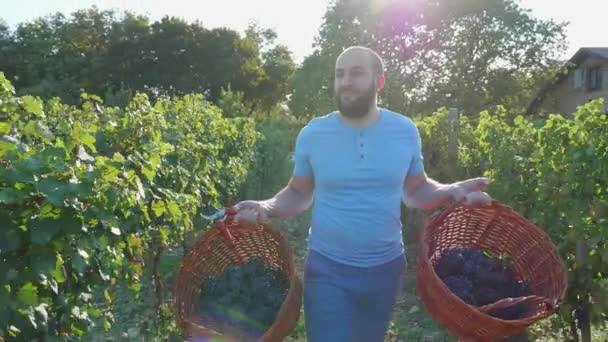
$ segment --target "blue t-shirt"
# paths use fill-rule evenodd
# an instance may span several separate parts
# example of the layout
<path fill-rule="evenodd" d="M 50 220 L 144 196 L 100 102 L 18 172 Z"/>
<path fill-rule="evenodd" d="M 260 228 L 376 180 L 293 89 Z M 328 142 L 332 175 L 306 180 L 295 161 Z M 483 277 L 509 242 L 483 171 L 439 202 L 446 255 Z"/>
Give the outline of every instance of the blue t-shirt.
<path fill-rule="evenodd" d="M 404 115 L 380 107 L 380 116 L 370 127 L 354 128 L 345 125 L 336 111 L 311 120 L 299 133 L 296 140 L 294 176 L 312 176 L 314 180 L 314 200 L 312 210 L 312 219 L 308 237 L 308 247 L 338 262 L 350 265 L 368 267 L 388 262 L 403 253 L 400 213 L 405 177 L 409 174 L 422 174 L 424 170 L 419 133 L 413 121 Z"/>

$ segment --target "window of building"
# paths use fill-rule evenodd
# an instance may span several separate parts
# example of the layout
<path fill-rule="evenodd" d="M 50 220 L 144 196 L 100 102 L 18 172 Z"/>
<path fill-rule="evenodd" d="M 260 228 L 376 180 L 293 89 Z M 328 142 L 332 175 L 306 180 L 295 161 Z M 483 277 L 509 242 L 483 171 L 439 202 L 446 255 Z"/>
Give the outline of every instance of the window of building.
<path fill-rule="evenodd" d="M 601 67 L 597 66 L 589 69 L 589 74 L 587 87 L 589 91 L 591 91 L 600 90 L 602 86 L 602 71 Z"/>
<path fill-rule="evenodd" d="M 579 68 L 575 70 L 573 74 L 573 85 L 574 89 L 579 89 L 582 87 L 584 79 L 585 70 L 583 68 Z"/>

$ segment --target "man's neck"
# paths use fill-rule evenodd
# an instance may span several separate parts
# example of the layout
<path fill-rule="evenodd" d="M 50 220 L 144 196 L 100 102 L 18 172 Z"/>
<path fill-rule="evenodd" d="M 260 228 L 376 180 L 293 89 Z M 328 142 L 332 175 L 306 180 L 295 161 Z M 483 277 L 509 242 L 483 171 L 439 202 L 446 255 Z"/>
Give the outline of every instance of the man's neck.
<path fill-rule="evenodd" d="M 370 126 L 377 120 L 380 114 L 379 108 L 375 105 L 370 108 L 370 109 L 365 115 L 359 118 L 353 118 L 344 116 L 341 112 L 338 111 L 338 114 L 341 120 L 348 126 L 356 128 L 362 128 Z"/>

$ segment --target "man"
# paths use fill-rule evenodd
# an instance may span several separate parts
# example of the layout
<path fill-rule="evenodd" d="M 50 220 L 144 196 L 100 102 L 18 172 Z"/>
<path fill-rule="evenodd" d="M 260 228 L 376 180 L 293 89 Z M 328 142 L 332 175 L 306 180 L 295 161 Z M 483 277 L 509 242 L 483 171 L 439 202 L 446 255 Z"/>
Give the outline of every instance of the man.
<path fill-rule="evenodd" d="M 273 217 L 283 218 L 298 215 L 308 209 L 314 201 L 304 276 L 304 313 L 308 340 L 313 342 L 356 341 L 370 342 L 383 341 L 406 267 L 401 234 L 400 205 L 402 201 L 409 207 L 432 209 L 450 199 L 462 200 L 470 194 L 471 204 L 486 203 L 490 200 L 488 195 L 481 192 L 490 181 L 485 178 L 475 178 L 451 184 L 441 184 L 427 177 L 424 170 L 420 136 L 412 120 L 402 115 L 377 106 L 377 92 L 383 88 L 385 78 L 381 58 L 373 51 L 365 47 L 355 46 L 344 50 L 336 60 L 334 88 L 338 111 L 311 120 L 299 133 L 296 140 L 294 173 L 287 186 L 272 198 L 261 201 L 243 201 L 236 205 L 237 219 L 245 222 L 265 221 Z"/>

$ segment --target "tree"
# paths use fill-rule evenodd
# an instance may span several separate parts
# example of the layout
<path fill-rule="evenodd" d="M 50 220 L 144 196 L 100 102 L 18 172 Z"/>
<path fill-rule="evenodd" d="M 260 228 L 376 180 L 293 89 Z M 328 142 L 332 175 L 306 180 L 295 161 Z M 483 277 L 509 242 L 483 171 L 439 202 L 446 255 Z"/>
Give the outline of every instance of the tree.
<path fill-rule="evenodd" d="M 324 60 L 322 68 L 327 75 L 321 81 L 331 83 L 333 63 L 337 54 L 349 45 L 366 45 L 379 52 L 386 62 L 387 87 L 381 94 L 381 102 L 397 110 L 413 114 L 430 113 L 436 108 L 445 105 L 455 106 L 471 113 L 499 104 L 502 99 L 509 98 L 515 101 L 512 110 L 521 110 L 528 98 L 517 98 L 518 91 L 530 86 L 528 79 L 533 78 L 532 89 L 543 79 L 537 77 L 553 70 L 558 55 L 563 50 L 564 24 L 534 18 L 514 0 L 467 0 L 463 1 L 437 0 L 433 1 L 419 0 L 406 2 L 395 0 L 380 2 L 369 0 L 335 0 L 328 9 L 316 40 L 316 52 L 308 57 L 313 60 Z M 307 85 L 298 82 L 294 86 L 294 93 L 303 92 Z M 326 96 L 320 88 L 311 99 Z M 309 107 L 292 102 L 293 109 Z M 298 73 L 305 72 L 306 60 Z"/>
<path fill-rule="evenodd" d="M 80 102 L 81 91 L 105 96 L 112 101 L 125 102 L 125 97 L 138 91 L 145 92 L 153 98 L 162 95 L 182 95 L 195 92 L 204 94 L 207 100 L 217 103 L 221 95 L 221 89 L 229 86 L 233 90 L 244 94 L 243 100 L 250 112 L 255 109 L 268 110 L 277 103 L 285 100 L 289 88 L 288 83 L 295 69 L 291 54 L 285 46 L 275 44 L 276 32 L 252 25 L 244 36 L 229 28 L 206 29 L 200 22 L 189 23 L 179 18 L 166 16 L 152 23 L 148 17 L 129 12 L 101 11 L 94 7 L 73 12 L 69 18 L 58 13 L 20 24 L 13 33 L 4 25 L 0 25 L 0 67 L 22 92 L 47 98 L 58 95 L 67 103 L 74 104 Z"/>
<path fill-rule="evenodd" d="M 305 58 L 302 64 L 297 70 L 291 82 L 291 91 L 289 105 L 291 111 L 297 116 L 314 116 L 331 111 L 334 104 L 332 97 L 333 91 L 333 87 L 332 83 L 333 79 L 333 62 L 328 52 L 315 51 L 314 53 Z"/>
<path fill-rule="evenodd" d="M 277 104 L 284 102 L 289 91 L 289 82 L 295 70 L 295 64 L 287 47 L 283 45 L 278 45 L 263 54 L 263 61 L 264 77 L 260 82 L 258 86 L 252 94 L 258 100 L 254 103 L 258 105 L 260 110 L 267 111 Z"/>

